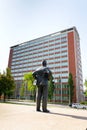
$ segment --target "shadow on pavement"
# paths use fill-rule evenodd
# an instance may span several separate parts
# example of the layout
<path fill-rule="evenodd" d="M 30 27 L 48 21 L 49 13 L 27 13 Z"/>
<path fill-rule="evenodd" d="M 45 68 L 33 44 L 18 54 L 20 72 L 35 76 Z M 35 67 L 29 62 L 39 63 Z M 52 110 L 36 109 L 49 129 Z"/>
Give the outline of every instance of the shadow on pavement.
<path fill-rule="evenodd" d="M 83 120 L 87 120 L 87 117 L 79 116 L 74 115 L 64 114 L 52 112 L 48 113 L 51 114 L 57 115 L 66 116 L 79 119 Z"/>

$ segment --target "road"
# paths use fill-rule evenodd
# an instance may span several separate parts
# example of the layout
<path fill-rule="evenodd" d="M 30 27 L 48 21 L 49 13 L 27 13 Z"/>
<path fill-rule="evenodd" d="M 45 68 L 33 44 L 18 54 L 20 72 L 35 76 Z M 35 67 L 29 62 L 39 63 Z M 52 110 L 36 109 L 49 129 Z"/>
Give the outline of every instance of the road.
<path fill-rule="evenodd" d="M 48 105 L 48 109 L 50 110 L 50 113 L 36 112 L 36 110 L 35 106 L 31 105 L 24 105 L 16 104 L 0 103 L 0 130 L 87 130 L 87 110 L 75 109 L 67 107 L 63 107 L 55 105 Z"/>

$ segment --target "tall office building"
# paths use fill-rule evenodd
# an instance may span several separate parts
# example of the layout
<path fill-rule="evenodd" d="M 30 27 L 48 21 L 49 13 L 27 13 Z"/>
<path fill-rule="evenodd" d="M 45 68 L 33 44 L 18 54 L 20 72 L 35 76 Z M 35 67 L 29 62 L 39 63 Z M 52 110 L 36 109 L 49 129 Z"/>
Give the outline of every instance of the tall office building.
<path fill-rule="evenodd" d="M 48 65 L 52 71 L 56 87 L 53 99 L 54 100 L 57 102 L 67 102 L 69 101 L 68 90 L 68 86 L 67 88 L 69 73 L 72 73 L 73 77 L 74 85 L 74 93 L 73 102 L 78 102 L 83 100 L 83 85 L 82 70 L 81 59 L 80 44 L 80 40 L 79 35 L 75 27 L 73 27 L 71 28 L 64 30 L 48 35 L 29 41 L 13 46 L 10 48 L 10 52 L 8 64 L 8 67 L 12 68 L 11 69 L 12 76 L 13 76 L 16 83 L 16 95 L 21 93 L 20 92 L 19 90 L 20 88 L 22 83 L 23 77 L 24 74 L 32 71 L 33 72 L 36 68 L 41 66 L 42 60 L 46 59 L 48 64 Z"/>

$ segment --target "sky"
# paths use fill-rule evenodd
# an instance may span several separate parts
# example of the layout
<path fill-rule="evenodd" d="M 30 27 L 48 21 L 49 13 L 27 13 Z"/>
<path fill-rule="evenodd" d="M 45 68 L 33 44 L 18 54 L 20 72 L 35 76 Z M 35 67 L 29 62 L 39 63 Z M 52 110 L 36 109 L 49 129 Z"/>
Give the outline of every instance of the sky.
<path fill-rule="evenodd" d="M 81 57 L 82 62 L 83 82 L 84 82 L 87 77 L 87 37 L 87 0 L 0 0 L 0 72 L 1 72 L 5 71 L 8 65 L 8 62 L 10 47 L 23 42 L 27 41 L 43 36 L 60 31 L 65 29 L 70 28 L 74 26 L 77 28 L 80 37 Z"/>

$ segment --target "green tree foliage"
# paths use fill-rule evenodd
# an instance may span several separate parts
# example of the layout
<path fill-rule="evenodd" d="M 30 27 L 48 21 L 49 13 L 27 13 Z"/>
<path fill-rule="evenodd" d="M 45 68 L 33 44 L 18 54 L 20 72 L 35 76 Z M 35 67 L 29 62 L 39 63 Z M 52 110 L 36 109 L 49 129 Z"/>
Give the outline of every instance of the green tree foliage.
<path fill-rule="evenodd" d="M 69 92 L 69 105 L 72 104 L 73 99 L 74 91 L 73 78 L 72 74 L 70 72 L 68 80 Z"/>
<path fill-rule="evenodd" d="M 30 73 L 26 73 L 24 76 L 24 80 L 21 88 L 21 93 L 20 91 L 21 96 L 24 96 L 25 86 L 27 90 L 28 91 L 29 91 L 33 93 L 34 96 L 36 92 L 36 86 L 34 84 L 33 86 L 34 78 L 32 74 L 32 72 L 28 72 Z"/>
<path fill-rule="evenodd" d="M 24 96 L 25 86 L 23 81 L 21 88 L 20 89 L 20 95 L 23 97 Z"/>
<path fill-rule="evenodd" d="M 48 95 L 48 99 L 51 100 L 52 100 L 55 87 L 53 79 L 53 77 L 52 75 L 49 82 Z"/>
<path fill-rule="evenodd" d="M 85 92 L 84 93 L 86 97 L 87 95 L 87 80 L 85 79 L 84 85 L 86 88 Z"/>
<path fill-rule="evenodd" d="M 1 72 L 0 75 L 0 98 L 2 94 L 2 90 L 1 79 Z"/>
<path fill-rule="evenodd" d="M 10 68 L 7 68 L 6 71 L 7 82 L 8 88 L 8 93 L 7 91 L 8 96 L 12 95 L 14 91 L 15 87 L 15 82 L 11 74 Z"/>
<path fill-rule="evenodd" d="M 4 94 L 4 102 L 7 95 L 9 97 L 13 92 L 15 88 L 15 83 L 13 77 L 12 78 L 10 68 L 7 68 L 6 70 L 6 74 L 4 71 L 3 74 L 0 75 L 0 94 Z"/>
<path fill-rule="evenodd" d="M 33 85 L 34 79 L 33 74 L 32 76 L 32 72 L 30 72 L 24 75 L 24 80 L 27 84 L 28 90 L 30 91 L 34 91 L 35 90 L 35 86 Z"/>

